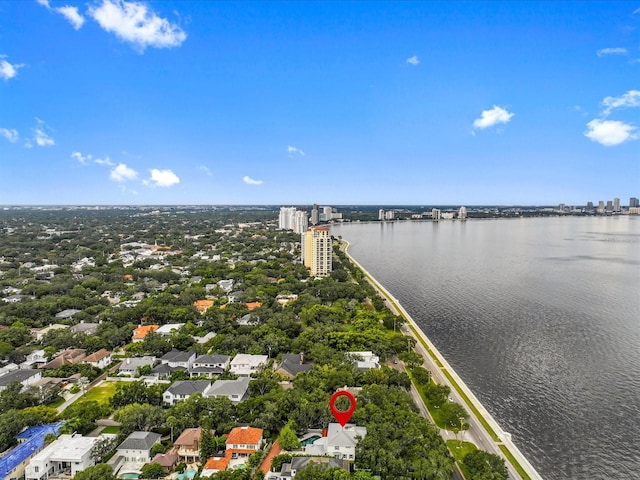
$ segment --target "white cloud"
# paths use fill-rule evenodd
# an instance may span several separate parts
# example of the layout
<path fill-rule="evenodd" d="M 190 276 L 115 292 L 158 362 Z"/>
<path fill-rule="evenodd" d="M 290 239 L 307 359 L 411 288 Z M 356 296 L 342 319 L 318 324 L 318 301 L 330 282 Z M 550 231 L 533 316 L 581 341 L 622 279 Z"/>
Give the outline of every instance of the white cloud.
<path fill-rule="evenodd" d="M 412 56 L 406 60 L 406 63 L 416 66 L 421 63 L 419 59 L 418 56 Z"/>
<path fill-rule="evenodd" d="M 263 181 L 261 180 L 255 180 L 249 177 L 250 176 L 245 176 L 242 178 L 243 182 L 244 182 L 250 185 L 259 185 L 263 183 Z"/>
<path fill-rule="evenodd" d="M 86 166 L 87 162 L 87 161 L 91 160 L 92 156 L 91 154 L 84 156 L 79 152 L 76 151 L 71 153 L 70 157 L 76 160 L 80 163 Z"/>
<path fill-rule="evenodd" d="M 213 174 L 211 170 L 206 166 L 199 166 L 198 169 L 199 170 L 203 172 L 208 176 L 212 176 Z"/>
<path fill-rule="evenodd" d="M 514 115 L 506 110 L 498 106 L 494 105 L 492 109 L 482 111 L 480 118 L 476 119 L 473 123 L 473 127 L 479 129 L 484 129 L 499 124 L 505 124 L 509 122 Z"/>
<path fill-rule="evenodd" d="M 54 9 L 59 13 L 63 15 L 71 24 L 75 30 L 79 30 L 83 26 L 85 19 L 78 11 L 77 7 L 69 6 L 64 6 Z"/>
<path fill-rule="evenodd" d="M 12 64 L 5 60 L 0 60 L 0 78 L 7 80 L 12 78 L 16 76 L 19 68 L 23 68 L 24 64 Z M 4 57 L 4 55 L 0 55 L 0 59 Z"/>
<path fill-rule="evenodd" d="M 618 121 L 595 119 L 586 124 L 588 129 L 584 134 L 588 138 L 605 146 L 615 146 L 630 140 L 634 140 L 640 137 L 637 127 Z"/>
<path fill-rule="evenodd" d="M 102 5 L 89 8 L 88 13 L 103 29 L 114 34 L 123 41 L 130 42 L 142 52 L 148 46 L 160 48 L 180 46 L 188 35 L 177 25 L 171 23 L 166 19 L 160 17 L 144 3 L 134 2 L 128 2 L 124 0 L 102 0 Z"/>
<path fill-rule="evenodd" d="M 614 55 L 626 55 L 628 52 L 626 48 L 618 47 L 614 48 L 604 48 L 597 51 L 597 56 Z"/>
<path fill-rule="evenodd" d="M 114 166 L 116 165 L 108 156 L 104 158 L 94 158 L 92 154 L 83 155 L 81 152 L 75 151 L 77 152 L 72 152 L 71 157 L 76 160 L 83 165 L 87 165 L 92 162 L 98 165 L 105 166 Z"/>
<path fill-rule="evenodd" d="M 41 147 L 47 147 L 55 145 L 55 140 L 44 130 L 48 129 L 48 128 L 44 121 L 36 117 L 36 121 L 37 125 L 33 130 L 33 134 L 34 134 L 32 139 L 28 139 L 25 145 L 28 149 L 32 147 L 34 142 Z"/>
<path fill-rule="evenodd" d="M 180 182 L 179 177 L 170 169 L 161 170 L 157 169 L 151 169 L 151 177 L 143 182 L 145 185 L 149 185 L 153 187 L 170 187 Z"/>
<path fill-rule="evenodd" d="M 640 90 L 631 90 L 619 97 L 606 97 L 602 102 L 603 106 L 605 107 L 602 113 L 604 116 L 608 116 L 614 109 L 619 108 L 623 108 L 640 107 Z"/>
<path fill-rule="evenodd" d="M 115 163 L 111 161 L 109 157 L 105 157 L 104 159 L 98 158 L 95 159 L 94 162 L 99 165 L 106 166 L 113 166 L 116 164 Z"/>
<path fill-rule="evenodd" d="M 120 163 L 115 168 L 111 170 L 110 175 L 110 179 L 119 182 L 123 182 L 129 180 L 135 180 L 139 174 L 135 170 L 127 166 L 126 164 Z"/>
<path fill-rule="evenodd" d="M 0 136 L 6 138 L 9 142 L 14 143 L 18 140 L 19 135 L 17 130 L 13 129 L 0 128 Z"/>
<path fill-rule="evenodd" d="M 50 0 L 36 0 L 39 4 L 46 7 L 46 8 L 50 8 L 49 1 Z"/>
<path fill-rule="evenodd" d="M 303 150 L 294 146 L 289 146 L 288 145 L 287 150 L 290 156 L 292 156 L 295 154 L 302 156 L 306 155 L 305 154 Z"/>

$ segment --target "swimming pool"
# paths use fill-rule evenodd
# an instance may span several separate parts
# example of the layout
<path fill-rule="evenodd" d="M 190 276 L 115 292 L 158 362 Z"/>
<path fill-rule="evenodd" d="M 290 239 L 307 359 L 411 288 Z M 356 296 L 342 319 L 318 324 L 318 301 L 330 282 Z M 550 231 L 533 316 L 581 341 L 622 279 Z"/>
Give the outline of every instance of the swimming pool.
<path fill-rule="evenodd" d="M 175 478 L 178 480 L 189 480 L 193 479 L 197 472 L 198 471 L 193 469 L 189 469 L 184 472 L 185 473 L 180 474 Z"/>
<path fill-rule="evenodd" d="M 139 478 L 139 474 L 135 473 L 124 473 L 119 475 L 118 474 L 118 478 L 123 479 L 131 479 L 136 480 Z"/>
<path fill-rule="evenodd" d="M 321 436 L 319 435 L 314 435 L 312 436 L 307 438 L 301 441 L 302 446 L 306 446 L 310 444 L 312 444 L 317 440 L 321 438 Z"/>

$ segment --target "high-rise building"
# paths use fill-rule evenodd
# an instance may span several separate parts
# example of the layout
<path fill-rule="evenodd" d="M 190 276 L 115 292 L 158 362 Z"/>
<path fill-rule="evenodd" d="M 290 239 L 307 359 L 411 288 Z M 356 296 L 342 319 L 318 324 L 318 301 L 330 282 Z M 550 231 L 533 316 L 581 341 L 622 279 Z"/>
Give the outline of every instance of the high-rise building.
<path fill-rule="evenodd" d="M 384 220 L 385 218 L 385 210 L 383 209 L 379 209 L 378 214 L 378 220 Z"/>
<path fill-rule="evenodd" d="M 599 213 L 604 213 L 605 211 L 604 201 L 600 200 L 602 201 L 599 201 L 597 211 Z"/>
<path fill-rule="evenodd" d="M 638 207 L 640 206 L 639 199 L 636 197 L 630 197 L 629 203 L 629 207 Z"/>
<path fill-rule="evenodd" d="M 394 220 L 395 218 L 395 211 L 393 210 L 388 210 L 386 211 L 385 212 L 385 220 Z"/>
<path fill-rule="evenodd" d="M 467 212 L 466 207 L 462 206 L 461 206 L 458 213 L 458 218 L 462 220 L 467 218 Z"/>
<path fill-rule="evenodd" d="M 587 202 L 587 207 L 586 205 L 587 210 L 593 210 L 594 204 L 593 206 L 593 202 Z"/>
<path fill-rule="evenodd" d="M 278 228 L 288 230 L 293 230 L 294 216 L 296 212 L 296 207 L 281 207 L 279 214 L 279 219 Z"/>
<path fill-rule="evenodd" d="M 613 212 L 618 212 L 618 214 L 621 210 L 620 205 L 620 199 L 616 197 L 613 201 Z"/>
<path fill-rule="evenodd" d="M 299 211 L 299 210 L 295 212 L 293 223 L 293 232 L 300 234 L 305 233 L 308 228 L 308 219 L 307 215 L 305 211 Z"/>
<path fill-rule="evenodd" d="M 433 208 L 431 214 L 433 220 L 440 220 L 441 218 L 441 210 L 439 209 Z"/>
<path fill-rule="evenodd" d="M 310 276 L 326 276 L 330 274 L 332 270 L 332 261 L 331 238 L 329 234 L 329 228 L 315 226 L 308 229 L 302 236 L 303 253 L 304 266 L 310 269 Z"/>
<path fill-rule="evenodd" d="M 613 202 L 610 200 L 608 200 L 606 204 L 606 206 L 605 210 L 609 212 L 613 211 Z"/>
<path fill-rule="evenodd" d="M 313 204 L 313 206 L 311 214 L 311 224 L 316 226 L 319 222 L 319 209 L 317 204 Z"/>
<path fill-rule="evenodd" d="M 324 220 L 328 222 L 329 221 L 331 221 L 333 217 L 332 213 L 332 207 L 328 206 L 324 206 L 323 205 L 322 210 L 321 218 L 324 217 Z"/>
<path fill-rule="evenodd" d="M 296 233 L 304 233 L 308 227 L 308 220 L 306 212 L 297 210 L 295 207 L 281 207 L 279 215 L 279 229 L 292 230 Z"/>

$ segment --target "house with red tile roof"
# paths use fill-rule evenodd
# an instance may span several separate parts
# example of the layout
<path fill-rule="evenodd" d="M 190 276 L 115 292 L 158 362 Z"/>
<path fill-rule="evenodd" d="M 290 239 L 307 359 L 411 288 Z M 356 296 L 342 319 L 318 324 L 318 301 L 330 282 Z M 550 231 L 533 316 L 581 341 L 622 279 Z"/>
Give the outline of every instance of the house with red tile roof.
<path fill-rule="evenodd" d="M 153 332 L 159 328 L 159 325 L 150 324 L 148 325 L 141 325 L 135 328 L 133 332 L 132 338 L 132 342 L 138 342 L 143 340 L 149 333 Z"/>
<path fill-rule="evenodd" d="M 231 458 L 247 457 L 252 453 L 260 449 L 263 443 L 263 429 L 246 426 L 233 428 L 226 439 L 226 448 L 227 454 L 231 453 Z"/>
<path fill-rule="evenodd" d="M 206 313 L 206 311 L 214 305 L 214 301 L 212 300 L 203 299 L 201 300 L 196 300 L 193 304 L 194 307 L 202 314 Z"/>
<path fill-rule="evenodd" d="M 215 456 L 208 459 L 204 466 L 202 471 L 200 475 L 202 477 L 207 477 L 219 472 L 227 469 L 230 459 L 228 456 L 220 457 L 215 457 Z"/>
<path fill-rule="evenodd" d="M 249 311 L 253 311 L 253 310 L 261 307 L 263 303 L 259 302 L 249 302 L 247 303 L 246 304 L 246 308 L 247 307 Z"/>

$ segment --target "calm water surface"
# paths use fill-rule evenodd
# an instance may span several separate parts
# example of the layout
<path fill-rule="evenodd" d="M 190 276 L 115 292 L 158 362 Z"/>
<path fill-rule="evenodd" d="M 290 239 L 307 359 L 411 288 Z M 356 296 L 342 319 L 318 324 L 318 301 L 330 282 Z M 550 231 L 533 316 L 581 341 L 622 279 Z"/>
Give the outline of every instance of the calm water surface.
<path fill-rule="evenodd" d="M 640 217 L 578 217 L 574 218 L 550 218 L 349 224 L 332 227 L 332 233 L 351 242 L 350 253 L 382 283 L 400 302 L 499 423 L 545 479 L 640 479 Z"/>

